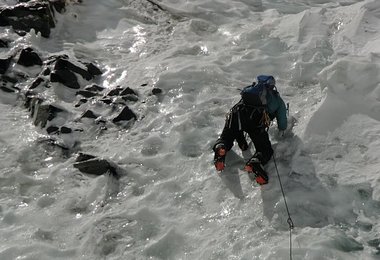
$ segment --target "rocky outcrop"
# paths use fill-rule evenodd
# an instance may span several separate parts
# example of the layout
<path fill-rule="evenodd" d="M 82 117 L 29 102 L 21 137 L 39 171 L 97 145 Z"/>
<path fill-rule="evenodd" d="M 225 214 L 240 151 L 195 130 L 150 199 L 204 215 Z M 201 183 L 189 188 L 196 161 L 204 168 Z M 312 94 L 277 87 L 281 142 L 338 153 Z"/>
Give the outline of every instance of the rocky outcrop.
<path fill-rule="evenodd" d="M 95 84 L 88 86 L 83 89 L 89 91 L 94 92 L 101 92 L 106 88 L 97 85 Z"/>
<path fill-rule="evenodd" d="M 55 27 L 54 14 L 55 10 L 59 12 L 63 12 L 66 4 L 66 0 L 43 0 L 41 1 L 30 1 L 26 3 L 20 3 L 14 6 L 0 7 L 0 26 L 10 26 L 14 29 L 17 34 L 23 35 L 33 29 L 37 32 L 41 33 L 42 36 L 47 38 L 50 35 L 51 29 Z"/>
<path fill-rule="evenodd" d="M 136 120 L 137 118 L 136 114 L 127 106 L 125 106 L 119 114 L 119 115 L 112 120 L 112 122 L 117 123 L 123 121 L 128 121 L 134 119 Z"/>
<path fill-rule="evenodd" d="M 78 169 L 80 171 L 87 174 L 97 175 L 101 175 L 105 173 L 110 172 L 112 175 L 117 176 L 116 168 L 108 161 L 104 159 L 98 158 L 92 155 L 81 153 L 80 152 L 77 158 L 76 157 L 76 162 L 74 163 L 74 167 Z"/>
<path fill-rule="evenodd" d="M 113 88 L 103 86 L 98 82 L 103 71 L 94 63 L 65 55 L 43 57 L 38 50 L 32 47 L 17 49 L 13 46 L 9 49 L 2 49 L 2 56 L 0 56 L 0 95 L 14 97 L 14 104 L 19 104 L 20 100 L 24 99 L 24 105 L 30 112 L 34 125 L 42 128 L 46 133 L 39 143 L 52 147 L 58 147 L 66 157 L 70 157 L 75 153 L 80 152 L 74 166 L 80 171 L 87 174 L 99 175 L 107 173 L 117 177 L 116 166 L 111 161 L 81 152 L 81 138 L 90 136 L 91 131 L 96 131 L 97 136 L 112 127 L 119 129 L 133 127 L 133 122 L 138 119 L 138 115 L 134 112 L 135 106 L 141 97 L 135 89 L 125 86 L 117 86 Z M 20 33 L 34 29 L 47 38 L 54 25 L 54 10 L 63 11 L 65 1 L 28 1 L 12 7 L 0 7 L 0 25 L 11 26 Z M 6 40 L 0 40 L 0 48 L 8 48 L 10 42 Z M 23 67 L 33 67 L 24 71 Z"/>
<path fill-rule="evenodd" d="M 17 64 L 27 67 L 30 67 L 36 65 L 42 66 L 42 61 L 40 57 L 32 48 L 28 47 L 24 49 L 20 52 L 19 59 L 18 58 Z"/>
<path fill-rule="evenodd" d="M 2 57 L 0 55 L 0 74 L 4 74 L 8 69 L 10 65 L 11 59 L 12 61 L 12 56 L 8 56 Z"/>
<path fill-rule="evenodd" d="M 71 71 L 67 69 L 62 69 L 60 70 L 54 70 L 50 75 L 50 81 L 53 82 L 57 82 L 61 83 L 67 87 L 73 89 L 79 89 L 80 87 L 78 80 L 75 74 Z"/>
<path fill-rule="evenodd" d="M 126 104 L 132 104 L 139 100 L 138 93 L 130 87 L 124 87 L 118 86 L 105 93 L 105 87 L 92 83 L 102 72 L 97 66 L 89 62 L 85 62 L 71 58 L 66 55 L 57 56 L 48 58 L 44 61 L 38 62 L 37 53 L 31 48 L 22 49 L 19 60 L 23 65 L 42 64 L 40 73 L 30 84 L 25 94 L 25 107 L 29 109 L 35 125 L 45 128 L 48 134 L 54 135 L 69 134 L 68 129 L 63 127 L 63 124 L 71 125 L 75 129 L 85 129 L 86 127 L 79 125 L 92 122 L 99 125 L 102 130 L 107 130 L 106 125 L 110 123 L 126 127 L 126 125 L 121 123 L 137 120 L 137 114 Z M 73 102 L 72 111 L 67 106 L 67 102 L 65 102 L 65 108 L 59 105 L 59 99 L 54 104 L 45 99 L 43 93 L 50 88 L 54 88 L 56 92 L 62 92 L 76 90 L 72 95 L 79 97 L 78 102 Z M 8 92 L 17 91 L 10 86 L 17 84 L 19 80 L 15 79 L 3 90 Z M 83 86 L 84 82 L 91 83 Z M 86 118 L 94 121 L 89 120 L 81 121 Z M 9 62 L 13 62 L 11 56 Z"/>
<path fill-rule="evenodd" d="M 15 85 L 15 84 L 17 81 L 18 80 L 14 78 L 9 76 L 3 75 L 1 75 L 0 78 L 0 89 L 5 92 L 10 93 L 15 93 L 19 91 L 19 90 Z"/>
<path fill-rule="evenodd" d="M 134 120 L 138 118 L 136 114 L 127 104 L 134 103 L 139 100 L 138 93 L 130 87 L 124 87 L 118 86 L 111 90 L 107 93 L 103 93 L 105 88 L 93 83 L 83 87 L 79 82 L 83 83 L 83 80 L 91 82 L 95 79 L 97 75 L 101 74 L 101 70 L 92 63 L 84 62 L 71 59 L 65 55 L 57 57 L 50 57 L 46 61 L 36 62 L 36 53 L 30 48 L 26 48 L 20 52 L 28 54 L 18 60 L 23 60 L 22 64 L 26 65 L 35 64 L 42 64 L 41 72 L 31 83 L 28 89 L 25 93 L 25 106 L 30 110 L 34 124 L 46 129 L 49 134 L 60 134 L 64 132 L 58 130 L 60 125 L 50 123 L 61 113 L 70 114 L 78 114 L 78 111 L 68 111 L 44 99 L 43 92 L 52 87 L 56 89 L 62 89 L 67 88 L 69 90 L 75 89 L 75 95 L 81 98 L 72 106 L 77 110 L 86 103 L 78 120 L 71 121 L 74 125 L 79 123 L 81 119 L 85 118 L 94 119 L 96 124 L 102 123 L 102 130 L 106 129 L 105 125 L 109 123 L 107 118 L 110 118 L 112 123 L 117 124 Z M 15 90 L 10 86 L 17 84 L 18 80 L 14 78 L 4 91 L 10 92 Z M 60 122 L 67 123 L 65 118 L 59 120 Z M 83 77 L 82 81 L 78 81 L 78 77 Z M 98 111 L 99 107 L 105 106 Z M 91 109 L 92 105 L 95 110 Z"/>
<path fill-rule="evenodd" d="M 41 77 L 37 77 L 32 83 L 30 87 L 28 88 L 31 90 L 36 88 L 41 85 L 41 84 L 45 82 L 45 80 Z"/>
<path fill-rule="evenodd" d="M 55 60 L 55 64 L 53 70 L 50 75 L 50 80 L 53 82 L 57 82 L 61 83 L 66 86 L 73 89 L 79 89 L 80 87 L 78 80 L 76 75 L 80 75 L 84 79 L 88 81 L 93 79 L 97 76 L 102 74 L 99 68 L 97 68 L 94 64 L 90 63 L 81 64 L 81 63 L 69 61 L 67 56 L 62 56 L 64 57 L 59 57 Z"/>
<path fill-rule="evenodd" d="M 68 58 L 59 57 L 56 61 L 54 67 L 54 71 L 65 71 L 67 70 L 77 74 L 81 75 L 83 79 L 88 80 L 89 80 L 93 79 L 95 75 L 91 74 L 88 70 L 87 67 L 82 66 L 79 63 L 75 64 L 67 59 Z"/>
<path fill-rule="evenodd" d="M 99 115 L 97 115 L 92 111 L 91 110 L 87 110 L 86 112 L 82 114 L 81 118 L 90 118 L 95 119 L 99 117 Z"/>
<path fill-rule="evenodd" d="M 162 93 L 162 89 L 158 88 L 153 88 L 152 90 L 152 94 L 155 95 L 163 94 Z"/>
<path fill-rule="evenodd" d="M 58 113 L 63 112 L 67 112 L 62 108 L 60 108 L 51 104 L 45 104 L 43 100 L 41 98 L 37 97 L 30 97 L 28 101 L 28 106 L 32 116 L 34 125 L 39 126 L 43 128 L 47 125 L 48 121 L 52 121 L 57 115 Z"/>

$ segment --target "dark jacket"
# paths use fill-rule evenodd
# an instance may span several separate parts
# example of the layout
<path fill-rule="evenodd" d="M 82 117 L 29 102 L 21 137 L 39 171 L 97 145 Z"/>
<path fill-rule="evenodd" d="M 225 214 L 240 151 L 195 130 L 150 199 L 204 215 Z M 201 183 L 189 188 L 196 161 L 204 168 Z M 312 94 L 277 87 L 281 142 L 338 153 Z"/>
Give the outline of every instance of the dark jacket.
<path fill-rule="evenodd" d="M 276 119 L 279 131 L 284 131 L 287 127 L 287 111 L 286 106 L 284 102 L 277 91 L 273 90 L 274 91 L 268 91 L 266 95 L 267 105 L 264 107 L 248 106 L 243 103 L 243 100 L 240 100 L 231 110 L 227 118 L 228 122 L 230 128 L 237 128 L 233 124 L 238 126 L 238 130 L 248 132 L 253 129 L 260 128 L 265 128 L 264 122 L 262 120 L 262 114 L 265 109 L 269 116 L 270 120 Z"/>

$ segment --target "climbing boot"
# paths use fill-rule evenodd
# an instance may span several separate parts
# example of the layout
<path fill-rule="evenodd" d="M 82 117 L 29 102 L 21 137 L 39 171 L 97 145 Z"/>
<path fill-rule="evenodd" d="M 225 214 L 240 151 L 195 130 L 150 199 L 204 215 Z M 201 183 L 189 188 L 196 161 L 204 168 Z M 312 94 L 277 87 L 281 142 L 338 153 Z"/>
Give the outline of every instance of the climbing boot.
<path fill-rule="evenodd" d="M 214 149 L 215 153 L 214 158 L 214 164 L 217 171 L 223 171 L 225 167 L 225 158 L 227 151 L 224 145 L 225 144 L 218 144 Z"/>
<path fill-rule="evenodd" d="M 266 172 L 263 168 L 261 164 L 259 159 L 255 157 L 252 157 L 246 164 L 244 169 L 247 171 L 250 178 L 251 179 L 253 178 L 250 176 L 254 175 L 254 178 L 258 184 L 263 185 L 268 183 L 269 177 L 268 179 L 268 175 Z"/>

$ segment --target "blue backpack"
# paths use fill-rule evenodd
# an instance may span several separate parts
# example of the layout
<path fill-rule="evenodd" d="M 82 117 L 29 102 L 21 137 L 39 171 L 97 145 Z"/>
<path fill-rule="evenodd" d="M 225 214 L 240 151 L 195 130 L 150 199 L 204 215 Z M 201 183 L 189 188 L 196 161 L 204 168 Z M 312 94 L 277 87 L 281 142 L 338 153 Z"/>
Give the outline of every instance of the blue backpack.
<path fill-rule="evenodd" d="M 264 107 L 267 105 L 267 101 L 266 96 L 268 92 L 269 91 L 273 91 L 275 88 L 275 80 L 273 76 L 261 75 L 260 74 L 257 78 L 257 83 L 254 82 L 253 84 L 244 88 L 241 92 L 242 101 L 244 105 L 255 107 Z"/>

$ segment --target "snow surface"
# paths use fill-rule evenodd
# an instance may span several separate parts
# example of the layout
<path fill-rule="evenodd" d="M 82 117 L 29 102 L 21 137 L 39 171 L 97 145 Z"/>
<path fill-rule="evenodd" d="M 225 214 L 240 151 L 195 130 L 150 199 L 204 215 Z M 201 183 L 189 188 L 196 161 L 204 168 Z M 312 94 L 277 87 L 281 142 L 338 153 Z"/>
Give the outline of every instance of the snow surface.
<path fill-rule="evenodd" d="M 48 40 L 32 32 L 21 38 L 8 28 L 0 28 L 0 35 L 15 40 L 10 46 L 12 50 L 31 45 L 46 57 L 52 54 L 63 53 L 97 62 L 105 72 L 98 83 L 106 87 L 130 86 L 147 99 L 132 106 L 140 118 L 131 128 L 112 127 L 102 135 L 94 131 L 87 136 L 78 136 L 83 151 L 109 159 L 117 164 L 125 172 L 118 181 L 106 175 L 96 177 L 84 175 L 73 167 L 74 157 L 67 158 L 39 143 L 45 131 L 33 126 L 27 111 L 6 93 L 1 93 L 0 160 L 0 259 L 289 259 L 289 234 L 286 211 L 273 161 L 267 165 L 271 183 L 262 187 L 253 184 L 242 170 L 245 161 L 254 150 L 243 154 L 235 147 L 228 155 L 228 168 L 221 175 L 214 171 L 211 147 L 223 128 L 226 111 L 239 99 L 238 89 L 250 84 L 257 74 L 272 74 L 276 77 L 279 90 L 286 102 L 290 102 L 290 114 L 294 127 L 281 138 L 274 124 L 270 130 L 278 168 L 295 228 L 292 233 L 293 259 L 380 259 L 380 157 L 380 0 L 314 0 L 263 0 L 206 0 L 157 0 L 164 10 L 154 8 L 152 1 L 134 0 L 84 0 L 82 4 L 70 6 L 66 13 L 58 16 L 58 25 Z M 148 95 L 154 86 L 165 91 L 161 98 Z M 13 1 L 1 1 L 2 6 Z"/>

